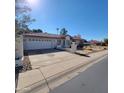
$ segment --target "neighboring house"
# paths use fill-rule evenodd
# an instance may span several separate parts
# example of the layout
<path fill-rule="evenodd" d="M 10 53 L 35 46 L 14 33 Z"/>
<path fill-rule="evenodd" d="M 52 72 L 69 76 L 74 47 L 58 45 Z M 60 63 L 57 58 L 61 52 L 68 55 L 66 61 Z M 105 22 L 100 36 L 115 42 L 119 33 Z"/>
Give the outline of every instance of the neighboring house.
<path fill-rule="evenodd" d="M 74 37 L 72 38 L 74 43 L 75 41 L 78 46 L 82 40 L 80 37 Z"/>
<path fill-rule="evenodd" d="M 101 42 L 96 40 L 90 40 L 89 43 L 93 45 L 101 44 Z"/>
<path fill-rule="evenodd" d="M 71 44 L 72 40 L 71 41 L 71 36 L 67 35 L 60 35 L 45 33 L 35 33 L 31 32 L 33 33 L 27 33 L 23 34 L 23 42 L 24 50 L 29 50 L 44 49 L 49 49 L 59 47 L 65 48 L 69 48 Z"/>

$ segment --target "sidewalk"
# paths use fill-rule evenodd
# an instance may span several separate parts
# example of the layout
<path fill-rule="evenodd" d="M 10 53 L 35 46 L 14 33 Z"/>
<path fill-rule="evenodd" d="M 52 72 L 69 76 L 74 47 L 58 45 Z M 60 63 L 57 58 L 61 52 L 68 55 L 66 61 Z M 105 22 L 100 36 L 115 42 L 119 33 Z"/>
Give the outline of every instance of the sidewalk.
<path fill-rule="evenodd" d="M 19 74 L 18 84 L 17 89 L 17 93 L 48 93 L 49 91 L 49 90 L 53 89 L 63 83 L 71 79 L 71 78 L 76 76 L 78 74 L 71 74 L 70 77 L 63 77 L 62 79 L 62 76 L 66 76 L 64 75 L 72 71 L 77 68 L 92 62 L 92 61 L 97 59 L 107 54 L 107 50 L 104 51 L 103 51 L 95 53 L 90 54 L 89 57 L 86 57 L 74 54 L 73 53 L 74 57 L 73 59 L 65 60 L 63 58 L 63 62 L 58 62 L 57 64 L 47 65 L 49 66 L 35 68 L 32 70 L 22 73 Z M 74 56 L 76 55 L 76 57 Z"/>

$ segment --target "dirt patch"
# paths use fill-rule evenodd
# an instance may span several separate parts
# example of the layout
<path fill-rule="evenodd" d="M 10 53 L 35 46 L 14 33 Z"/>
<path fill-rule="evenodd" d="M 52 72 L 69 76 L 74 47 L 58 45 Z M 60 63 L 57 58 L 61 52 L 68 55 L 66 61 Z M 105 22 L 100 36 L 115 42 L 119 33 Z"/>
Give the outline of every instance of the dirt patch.
<path fill-rule="evenodd" d="M 23 68 L 21 72 L 24 72 L 28 70 L 32 70 L 31 63 L 29 59 L 29 56 L 24 56 L 23 64 Z"/>

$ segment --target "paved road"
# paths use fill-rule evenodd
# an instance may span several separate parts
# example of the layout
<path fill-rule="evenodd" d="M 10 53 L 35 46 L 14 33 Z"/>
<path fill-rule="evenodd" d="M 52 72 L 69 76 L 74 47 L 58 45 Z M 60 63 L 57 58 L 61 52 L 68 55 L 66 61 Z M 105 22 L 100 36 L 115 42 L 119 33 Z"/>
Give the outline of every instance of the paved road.
<path fill-rule="evenodd" d="M 91 67 L 85 71 L 83 72 L 78 76 L 69 81 L 62 85 L 56 88 L 49 93 L 108 93 L 108 57 L 105 57 L 105 58 Z"/>

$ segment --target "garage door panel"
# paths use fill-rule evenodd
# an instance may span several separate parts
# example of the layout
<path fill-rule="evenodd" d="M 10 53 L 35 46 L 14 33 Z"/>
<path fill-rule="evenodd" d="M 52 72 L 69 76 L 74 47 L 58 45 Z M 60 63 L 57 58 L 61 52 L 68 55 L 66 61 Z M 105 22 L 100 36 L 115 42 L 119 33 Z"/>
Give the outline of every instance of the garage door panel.
<path fill-rule="evenodd" d="M 29 50 L 42 49 L 47 49 L 54 48 L 56 46 L 57 42 L 54 40 L 49 40 L 51 39 L 47 40 L 43 40 L 45 39 L 38 41 L 28 41 L 24 42 L 24 48 L 25 50 Z"/>

